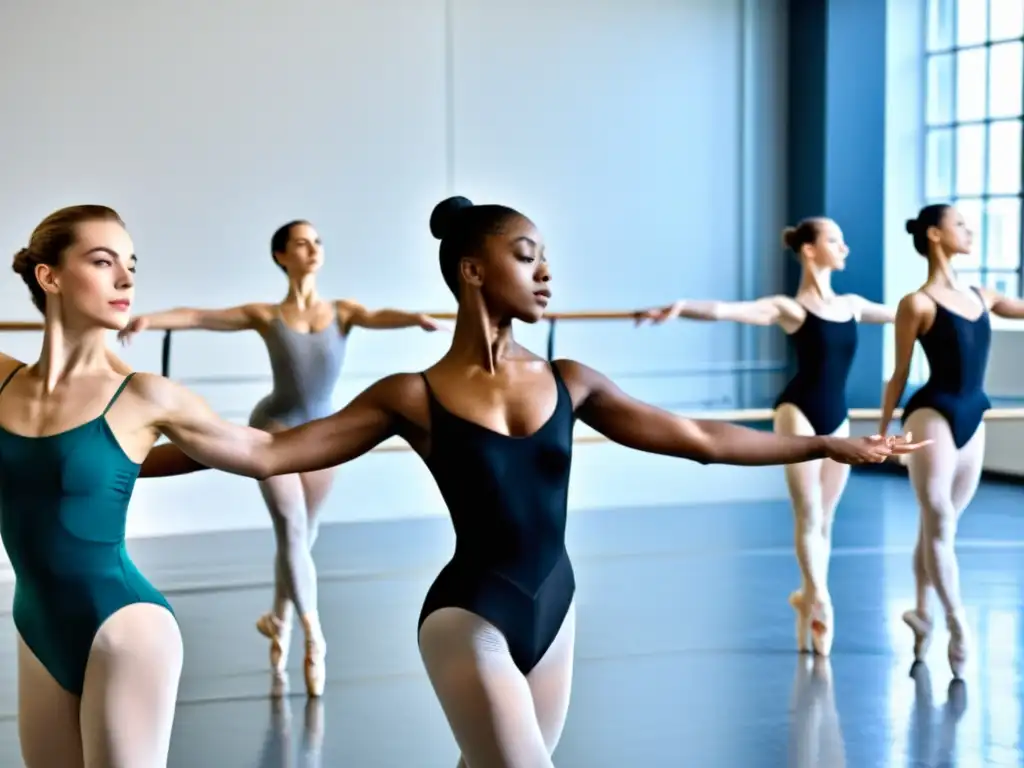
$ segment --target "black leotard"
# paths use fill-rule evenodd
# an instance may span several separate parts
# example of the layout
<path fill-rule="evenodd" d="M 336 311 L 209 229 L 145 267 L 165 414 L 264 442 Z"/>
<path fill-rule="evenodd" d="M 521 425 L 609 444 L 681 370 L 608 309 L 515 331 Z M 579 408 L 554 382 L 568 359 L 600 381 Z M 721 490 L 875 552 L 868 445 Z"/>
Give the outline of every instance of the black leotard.
<path fill-rule="evenodd" d="M 855 356 L 858 340 L 857 323 L 854 318 L 844 322 L 827 320 L 805 309 L 806 317 L 803 323 L 790 337 L 796 353 L 797 370 L 776 401 L 775 408 L 784 403 L 795 405 L 806 417 L 817 435 L 832 435 L 848 417 L 846 394 L 847 379 Z"/>
<path fill-rule="evenodd" d="M 538 663 L 554 640 L 575 598 L 575 577 L 565 545 L 568 489 L 575 417 L 571 397 L 555 365 L 551 365 L 558 393 L 554 414 L 533 434 L 523 437 L 506 436 L 452 414 L 437 401 L 425 376 L 429 400 L 431 444 L 426 462 L 449 509 L 456 536 L 455 554 L 428 590 L 420 615 L 419 627 L 432 612 L 445 607 L 459 607 L 480 616 L 503 633 L 516 666 L 525 675 Z"/>
<path fill-rule="evenodd" d="M 979 291 L 975 290 L 982 302 L 983 312 L 973 321 L 950 311 L 936 301 L 936 314 L 932 326 L 919 339 L 928 361 L 930 372 L 928 381 L 912 395 L 904 409 L 902 420 L 904 424 L 912 411 L 923 408 L 932 408 L 942 415 L 949 424 L 957 449 L 962 448 L 974 435 L 991 403 L 983 388 L 991 339 L 991 326 L 987 306 Z"/>

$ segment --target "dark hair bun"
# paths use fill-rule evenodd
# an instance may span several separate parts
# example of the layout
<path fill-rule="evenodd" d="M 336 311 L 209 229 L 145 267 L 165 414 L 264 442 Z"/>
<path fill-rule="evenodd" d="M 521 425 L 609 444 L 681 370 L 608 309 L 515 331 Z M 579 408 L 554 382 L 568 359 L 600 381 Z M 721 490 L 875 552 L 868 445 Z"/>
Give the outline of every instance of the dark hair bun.
<path fill-rule="evenodd" d="M 782 242 L 785 247 L 790 248 L 794 248 L 794 239 L 797 232 L 797 228 L 792 226 L 786 226 L 782 232 Z"/>
<path fill-rule="evenodd" d="M 432 235 L 439 240 L 445 239 L 452 232 L 453 223 L 461 211 L 473 207 L 473 203 L 468 198 L 460 196 L 453 196 L 442 201 L 435 206 L 430 217 L 429 224 Z"/>
<path fill-rule="evenodd" d="M 905 228 L 907 233 L 912 235 L 916 234 L 918 227 L 918 223 L 917 219 L 908 219 L 905 224 Z"/>
<path fill-rule="evenodd" d="M 27 248 L 23 248 L 14 255 L 12 267 L 13 271 L 23 277 L 29 272 L 31 272 L 33 266 L 30 252 Z"/>

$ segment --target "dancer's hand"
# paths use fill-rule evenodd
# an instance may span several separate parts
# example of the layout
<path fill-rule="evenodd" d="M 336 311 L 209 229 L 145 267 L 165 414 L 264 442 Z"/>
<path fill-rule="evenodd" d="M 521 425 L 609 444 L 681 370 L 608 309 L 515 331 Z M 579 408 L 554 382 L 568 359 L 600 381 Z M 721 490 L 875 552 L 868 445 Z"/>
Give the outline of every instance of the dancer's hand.
<path fill-rule="evenodd" d="M 440 331 L 447 331 L 451 328 L 446 324 L 428 315 L 420 315 L 418 319 L 421 329 L 428 332 Z"/>
<path fill-rule="evenodd" d="M 655 324 L 660 324 L 677 317 L 682 307 L 683 302 L 676 302 L 668 306 L 637 311 L 634 315 L 635 325 L 639 326 L 649 322 Z"/>
<path fill-rule="evenodd" d="M 127 346 L 130 342 L 133 336 L 138 333 L 145 330 L 148 326 L 148 320 L 143 317 L 138 317 L 130 320 L 128 324 L 125 328 L 118 332 L 118 339 L 123 345 Z"/>
<path fill-rule="evenodd" d="M 833 438 L 829 440 L 827 449 L 829 458 L 840 463 L 855 465 L 875 463 L 881 463 L 892 457 L 897 457 L 908 454 L 934 442 L 930 440 L 912 443 L 912 433 L 899 437 L 894 436 L 884 437 L 880 435 L 858 438 Z"/>

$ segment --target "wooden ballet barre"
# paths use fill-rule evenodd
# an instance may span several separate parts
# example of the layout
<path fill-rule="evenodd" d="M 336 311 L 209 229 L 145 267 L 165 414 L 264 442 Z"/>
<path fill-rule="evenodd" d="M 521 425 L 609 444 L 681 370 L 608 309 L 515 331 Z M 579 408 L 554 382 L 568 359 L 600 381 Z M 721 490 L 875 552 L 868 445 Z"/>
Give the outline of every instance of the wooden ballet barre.
<path fill-rule="evenodd" d="M 42 331 L 44 327 L 42 323 L 10 321 L 0 322 L 0 332 Z"/>
<path fill-rule="evenodd" d="M 603 320 L 633 320 L 636 316 L 636 312 L 608 310 L 610 311 L 601 311 L 555 312 L 545 314 L 542 319 L 550 321 L 569 320 L 586 321 Z M 0 321 L 0 332 L 16 332 L 41 331 L 45 328 L 42 323 L 22 321 Z M 421 313 L 437 319 L 454 320 L 456 316 L 455 312 L 446 311 L 444 312 L 425 312 Z"/>

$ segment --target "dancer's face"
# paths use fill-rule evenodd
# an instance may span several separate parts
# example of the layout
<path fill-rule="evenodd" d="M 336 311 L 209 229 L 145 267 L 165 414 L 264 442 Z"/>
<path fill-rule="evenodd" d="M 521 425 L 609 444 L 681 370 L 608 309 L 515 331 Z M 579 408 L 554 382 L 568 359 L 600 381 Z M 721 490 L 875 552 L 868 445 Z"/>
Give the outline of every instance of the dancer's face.
<path fill-rule="evenodd" d="M 938 226 L 929 228 L 928 233 L 929 240 L 942 248 L 947 255 L 952 256 L 959 254 L 970 254 L 973 242 L 973 234 L 962 214 L 954 207 L 950 206 L 946 209 Z"/>
<path fill-rule="evenodd" d="M 71 324 L 101 327 L 110 330 L 120 330 L 127 325 L 134 296 L 134 276 L 136 261 L 133 242 L 124 227 L 118 222 L 97 220 L 76 225 L 76 242 L 65 251 L 58 266 L 54 267 L 42 265 L 37 268 L 37 279 L 46 292 L 60 303 L 63 321 Z"/>
<path fill-rule="evenodd" d="M 810 257 L 817 266 L 835 271 L 841 271 L 845 268 L 845 264 L 849 249 L 845 242 L 842 230 L 835 222 L 829 219 L 823 219 L 819 222 L 817 238 L 811 247 Z"/>
<path fill-rule="evenodd" d="M 311 224 L 302 223 L 292 226 L 287 246 L 284 253 L 278 253 L 276 257 L 278 262 L 290 276 L 301 277 L 318 271 L 324 260 L 324 252 L 321 238 L 315 228 Z"/>
<path fill-rule="evenodd" d="M 551 295 L 550 284 L 551 276 L 545 253 L 545 246 L 541 235 L 530 219 L 517 216 L 506 220 L 500 234 L 490 235 L 484 240 L 483 257 L 477 266 L 469 265 L 471 280 L 478 282 L 486 305 L 493 313 L 512 317 L 523 322 L 533 323 L 541 320 Z"/>

